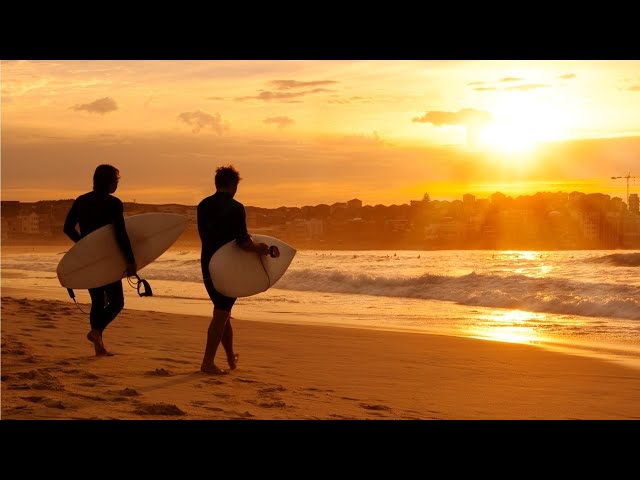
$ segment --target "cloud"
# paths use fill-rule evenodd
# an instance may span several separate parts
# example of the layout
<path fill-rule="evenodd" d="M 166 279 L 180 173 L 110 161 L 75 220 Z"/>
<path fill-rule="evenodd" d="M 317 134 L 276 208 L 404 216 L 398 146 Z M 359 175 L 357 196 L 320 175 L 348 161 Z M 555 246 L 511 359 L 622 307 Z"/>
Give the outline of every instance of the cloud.
<path fill-rule="evenodd" d="M 482 81 L 472 81 L 474 82 L 470 82 L 466 85 L 471 86 L 478 85 L 482 85 L 486 82 Z"/>
<path fill-rule="evenodd" d="M 362 103 L 371 103 L 375 101 L 374 97 L 352 96 L 348 98 L 344 98 L 337 95 L 332 95 L 335 98 L 329 99 L 327 103 L 332 104 L 339 104 Z M 378 99 L 379 102 L 383 100 Z"/>
<path fill-rule="evenodd" d="M 626 90 L 631 91 L 640 91 L 640 85 L 635 85 L 626 89 Z"/>
<path fill-rule="evenodd" d="M 209 96 L 211 97 L 206 97 L 207 100 L 224 100 L 224 97 L 214 96 Z"/>
<path fill-rule="evenodd" d="M 576 74 L 570 73 L 568 74 L 564 74 L 559 76 L 560 79 L 571 79 L 576 78 Z"/>
<path fill-rule="evenodd" d="M 289 93 L 283 92 L 261 91 L 258 95 L 254 96 L 236 97 L 235 101 L 256 100 L 268 101 L 277 100 L 275 101 L 283 100 L 285 101 L 296 98 L 311 94 L 319 93 L 332 92 L 332 90 L 325 89 L 321 88 L 317 88 L 311 90 L 299 92 Z"/>
<path fill-rule="evenodd" d="M 500 82 L 512 82 L 524 80 L 522 78 L 514 77 L 504 77 L 500 79 Z"/>
<path fill-rule="evenodd" d="M 275 88 L 279 90 L 283 90 L 299 88 L 307 88 L 320 86 L 325 85 L 331 85 L 339 82 L 326 80 L 320 81 L 313 81 L 305 82 L 293 80 L 275 80 L 268 83 L 275 86 Z"/>
<path fill-rule="evenodd" d="M 364 134 L 344 135 L 345 136 L 327 138 L 321 141 L 323 143 L 327 145 L 339 145 L 343 146 L 347 145 L 354 146 L 369 146 L 373 147 L 384 146 L 394 146 L 382 138 L 377 131 L 373 131 L 371 135 Z"/>
<path fill-rule="evenodd" d="M 118 109 L 116 102 L 110 97 L 104 97 L 93 102 L 86 104 L 78 104 L 71 108 L 74 110 L 80 111 L 84 110 L 90 113 L 96 113 L 102 115 Z"/>
<path fill-rule="evenodd" d="M 221 114 L 217 113 L 212 115 L 200 110 L 193 112 L 184 112 L 179 115 L 178 118 L 187 124 L 193 127 L 193 133 L 199 133 L 201 129 L 209 127 L 220 136 L 227 127 L 222 124 Z"/>
<path fill-rule="evenodd" d="M 524 85 L 512 86 L 508 87 L 503 90 L 510 91 L 528 91 L 543 88 L 549 88 L 550 86 L 551 85 L 541 84 L 522 84 Z"/>
<path fill-rule="evenodd" d="M 492 91 L 496 90 L 496 87 L 477 87 L 473 89 L 477 91 Z"/>
<path fill-rule="evenodd" d="M 431 111 L 420 117 L 416 117 L 412 119 L 413 122 L 424 123 L 431 123 L 437 126 L 450 125 L 464 125 L 462 126 L 478 125 L 490 122 L 492 120 L 492 116 L 489 112 L 472 109 L 462 109 L 457 112 L 435 111 Z"/>
<path fill-rule="evenodd" d="M 288 117 L 284 116 L 277 116 L 273 117 L 269 117 L 264 120 L 264 123 L 268 125 L 275 124 L 281 129 L 291 125 L 295 124 L 294 120 Z"/>
<path fill-rule="evenodd" d="M 484 111 L 472 109 L 464 109 L 457 112 L 435 111 L 431 111 L 420 117 L 416 117 L 412 119 L 413 122 L 424 123 L 430 123 L 437 126 L 450 125 L 457 125 L 466 127 L 467 137 L 467 142 L 468 146 L 473 147 L 476 145 L 479 132 L 483 125 L 492 121 L 492 117 L 491 113 Z"/>

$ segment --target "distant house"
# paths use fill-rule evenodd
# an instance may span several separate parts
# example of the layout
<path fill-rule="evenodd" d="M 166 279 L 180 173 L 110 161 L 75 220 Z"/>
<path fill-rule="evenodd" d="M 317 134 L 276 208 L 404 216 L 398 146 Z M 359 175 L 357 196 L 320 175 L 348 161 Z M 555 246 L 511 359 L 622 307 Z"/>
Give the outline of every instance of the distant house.
<path fill-rule="evenodd" d="M 336 202 L 330 206 L 330 213 L 332 214 L 336 212 L 336 211 L 340 209 L 347 208 L 347 203 L 343 202 Z"/>
<path fill-rule="evenodd" d="M 347 207 L 352 208 L 362 208 L 362 201 L 356 198 L 356 199 L 349 200 L 347 203 Z"/>

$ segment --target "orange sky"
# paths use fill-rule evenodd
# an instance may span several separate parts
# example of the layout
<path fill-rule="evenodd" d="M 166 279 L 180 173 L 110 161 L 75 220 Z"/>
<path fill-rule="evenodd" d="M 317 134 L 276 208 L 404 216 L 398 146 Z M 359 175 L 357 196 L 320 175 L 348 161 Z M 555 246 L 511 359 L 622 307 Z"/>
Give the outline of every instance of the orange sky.
<path fill-rule="evenodd" d="M 127 202 L 196 204 L 213 190 L 213 175 L 217 165 L 233 163 L 243 178 L 236 198 L 246 205 L 267 207 L 312 205 L 360 198 L 364 204 L 403 204 L 429 193 L 432 199 L 458 199 L 466 192 L 485 198 L 497 190 L 513 196 L 541 191 L 596 191 L 625 198 L 626 180 L 610 178 L 631 173 L 630 190 L 640 193 L 640 61 L 484 61 L 326 61 L 276 61 L 50 60 L 1 62 L 2 200 L 32 201 L 75 197 L 91 188 L 92 172 L 99 163 L 111 163 L 121 170 L 122 180 L 116 195 Z"/>

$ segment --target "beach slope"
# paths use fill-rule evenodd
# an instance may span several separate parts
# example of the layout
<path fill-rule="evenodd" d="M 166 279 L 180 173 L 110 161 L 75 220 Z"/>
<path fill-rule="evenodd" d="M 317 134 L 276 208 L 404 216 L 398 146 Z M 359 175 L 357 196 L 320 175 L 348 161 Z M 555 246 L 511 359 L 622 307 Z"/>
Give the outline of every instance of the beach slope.
<path fill-rule="evenodd" d="M 70 301 L 40 300 L 3 296 L 1 305 L 2 419 L 154 419 L 220 420 L 237 419 L 396 419 L 400 420 L 477 419 L 640 419 L 640 371 L 594 359 L 551 352 L 532 346 L 426 334 L 389 332 L 325 326 L 290 325 L 237 318 L 233 320 L 235 342 L 240 358 L 237 370 L 227 375 L 213 376 L 199 372 L 209 318 L 125 309 L 105 332 L 105 346 L 116 354 L 112 357 L 96 357 L 87 337 L 89 319 Z M 221 348 L 216 363 L 226 367 Z"/>

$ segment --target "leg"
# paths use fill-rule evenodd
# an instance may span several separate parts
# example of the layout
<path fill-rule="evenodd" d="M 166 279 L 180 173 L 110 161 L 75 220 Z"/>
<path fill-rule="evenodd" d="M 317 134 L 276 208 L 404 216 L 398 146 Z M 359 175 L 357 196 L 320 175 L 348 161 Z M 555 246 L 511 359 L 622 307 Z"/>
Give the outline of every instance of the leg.
<path fill-rule="evenodd" d="M 232 356 L 232 342 L 233 336 L 229 321 L 231 309 L 236 299 L 227 297 L 222 295 L 216 291 L 210 278 L 204 278 L 204 284 L 208 294 L 214 306 L 213 317 L 208 330 L 207 343 L 201 367 L 201 371 L 208 373 L 214 373 L 218 374 L 227 372 L 219 368 L 215 365 L 214 361 L 218 346 L 222 342 L 224 348 L 228 355 L 230 351 Z M 235 362 L 232 368 L 235 368 Z"/>
<path fill-rule="evenodd" d="M 232 371 L 237 367 L 237 363 L 239 355 L 233 352 L 233 331 L 231 323 L 231 316 L 229 311 L 229 315 L 226 323 L 221 342 L 225 351 L 227 357 L 227 361 L 229 366 Z"/>
<path fill-rule="evenodd" d="M 122 281 L 120 280 L 105 286 L 104 289 L 107 300 L 107 304 L 103 311 L 103 322 L 101 328 L 101 333 L 113 321 L 124 307 L 124 301 Z"/>
<path fill-rule="evenodd" d="M 227 372 L 217 367 L 214 362 L 215 356 L 223 335 L 229 314 L 229 312 L 214 308 L 213 317 L 208 329 L 207 342 L 204 355 L 201 366 L 201 371 L 206 373 L 223 374 Z"/>
<path fill-rule="evenodd" d="M 105 348 L 102 341 L 102 332 L 104 323 L 105 297 L 106 295 L 104 286 L 88 290 L 92 301 L 91 309 L 89 316 L 90 320 L 91 330 L 87 335 L 88 340 L 93 343 L 96 356 L 101 356 L 110 355 Z"/>

